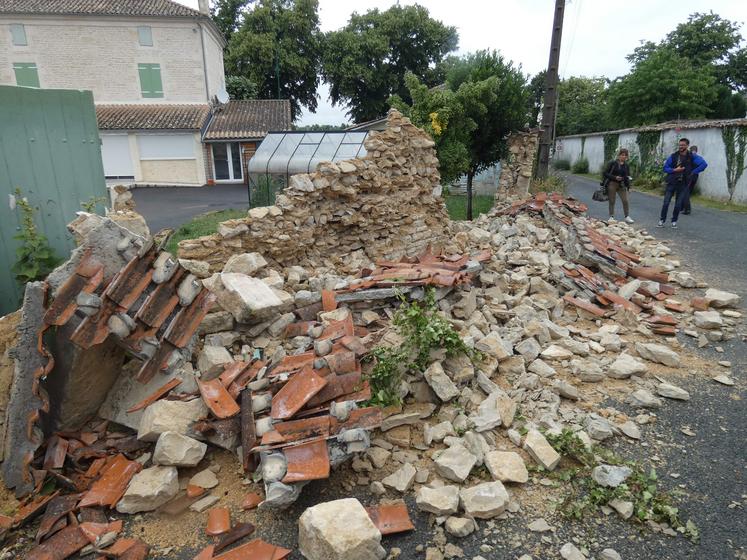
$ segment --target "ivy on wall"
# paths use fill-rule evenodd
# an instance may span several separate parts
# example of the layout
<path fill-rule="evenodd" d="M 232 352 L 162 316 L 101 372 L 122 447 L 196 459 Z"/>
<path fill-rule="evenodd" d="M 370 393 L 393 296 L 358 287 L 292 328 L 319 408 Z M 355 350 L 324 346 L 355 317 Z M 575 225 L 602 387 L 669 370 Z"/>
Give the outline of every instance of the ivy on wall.
<path fill-rule="evenodd" d="M 608 134 L 604 134 L 603 138 L 604 152 L 604 160 L 605 164 L 609 162 L 614 159 L 616 150 L 617 150 L 619 143 L 619 134 L 615 133 L 610 133 Z"/>
<path fill-rule="evenodd" d="M 722 128 L 722 138 L 725 147 L 726 163 L 726 172 L 727 184 L 729 195 L 729 201 L 731 202 L 735 193 L 736 185 L 745 170 L 745 155 L 747 151 L 747 126 L 726 126 Z"/>
<path fill-rule="evenodd" d="M 580 156 L 581 158 L 584 154 L 586 139 L 586 137 L 581 137 L 581 152 Z"/>
<path fill-rule="evenodd" d="M 636 142 L 639 148 L 640 160 L 641 169 L 647 169 L 656 155 L 658 145 L 660 141 L 661 135 L 661 131 L 646 131 L 637 133 Z"/>

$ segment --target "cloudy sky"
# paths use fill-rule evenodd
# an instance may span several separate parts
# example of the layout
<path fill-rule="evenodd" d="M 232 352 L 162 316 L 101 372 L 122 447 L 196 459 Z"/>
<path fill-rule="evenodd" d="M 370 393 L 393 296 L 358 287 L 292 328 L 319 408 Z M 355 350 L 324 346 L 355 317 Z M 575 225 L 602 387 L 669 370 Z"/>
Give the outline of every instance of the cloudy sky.
<path fill-rule="evenodd" d="M 711 10 L 732 21 L 747 22 L 747 2 L 743 0 L 682 0 L 665 2 L 661 0 L 566 0 L 560 64 L 561 77 L 576 75 L 617 77 L 628 72 L 629 66 L 625 58 L 642 40 L 658 41 L 691 13 Z M 495 49 L 521 66 L 525 73 L 534 74 L 547 66 L 554 5 L 554 0 L 419 0 L 419 4 L 427 7 L 432 17 L 457 28 L 459 35 L 459 54 L 481 49 Z M 361 13 L 373 8 L 384 10 L 397 2 L 393 0 L 320 0 L 320 18 L 322 31 L 335 30 L 345 25 L 353 11 Z M 337 124 L 347 121 L 344 108 L 331 106 L 327 98 L 327 88 L 323 83 L 319 90 L 320 100 L 316 114 L 304 114 L 298 124 Z M 185 4 L 196 8 L 197 0 L 181 0 Z M 401 0 L 399 4 L 406 5 L 417 3 L 409 0 Z M 747 37 L 747 28 L 743 26 L 742 34 Z"/>

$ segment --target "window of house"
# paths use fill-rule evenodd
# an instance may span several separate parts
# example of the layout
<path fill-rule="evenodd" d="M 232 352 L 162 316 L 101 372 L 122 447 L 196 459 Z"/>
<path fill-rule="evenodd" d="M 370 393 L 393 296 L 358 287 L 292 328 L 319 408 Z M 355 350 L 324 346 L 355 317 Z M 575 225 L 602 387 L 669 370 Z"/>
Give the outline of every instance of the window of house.
<path fill-rule="evenodd" d="M 12 44 L 16 46 L 24 46 L 28 45 L 26 36 L 25 27 L 23 24 L 10 24 L 10 31 L 12 40 Z"/>
<path fill-rule="evenodd" d="M 13 68 L 15 75 L 17 86 L 39 88 L 40 86 L 37 67 L 35 63 L 14 63 Z"/>
<path fill-rule="evenodd" d="M 160 64 L 146 63 L 140 63 L 138 66 L 142 97 L 147 98 L 160 98 L 164 97 L 161 76 Z"/>
<path fill-rule="evenodd" d="M 150 26 L 140 26 L 137 28 L 139 41 L 140 46 L 153 46 L 152 33 Z"/>

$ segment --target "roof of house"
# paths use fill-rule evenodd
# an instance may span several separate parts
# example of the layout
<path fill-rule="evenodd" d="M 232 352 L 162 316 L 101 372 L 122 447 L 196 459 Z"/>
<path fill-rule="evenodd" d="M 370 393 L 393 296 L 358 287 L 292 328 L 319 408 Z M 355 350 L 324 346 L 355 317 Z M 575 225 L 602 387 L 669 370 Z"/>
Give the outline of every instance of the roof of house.
<path fill-rule="evenodd" d="M 292 124 L 290 100 L 274 100 L 258 99 L 256 100 L 231 100 L 220 109 L 215 111 L 203 137 L 203 140 L 244 139 L 263 138 L 268 132 L 290 130 Z"/>
<path fill-rule="evenodd" d="M 650 125 L 607 131 L 601 131 L 562 136 L 558 136 L 557 139 L 572 138 L 609 134 L 616 134 L 634 132 L 661 131 L 675 129 L 721 128 L 728 126 L 747 126 L 747 118 L 738 118 L 734 119 L 711 119 L 684 121 L 672 121 Z"/>
<path fill-rule="evenodd" d="M 199 11 L 192 9 L 170 0 L 3 0 L 0 4 L 0 13 L 27 14 L 87 15 L 128 16 L 186 17 L 205 17 Z"/>
<path fill-rule="evenodd" d="M 386 128 L 387 116 L 383 116 L 376 119 L 353 124 L 344 129 L 350 131 L 379 130 Z"/>
<path fill-rule="evenodd" d="M 209 114 L 209 105 L 189 104 L 122 104 L 120 105 L 96 105 L 96 112 L 99 130 L 200 130 Z"/>

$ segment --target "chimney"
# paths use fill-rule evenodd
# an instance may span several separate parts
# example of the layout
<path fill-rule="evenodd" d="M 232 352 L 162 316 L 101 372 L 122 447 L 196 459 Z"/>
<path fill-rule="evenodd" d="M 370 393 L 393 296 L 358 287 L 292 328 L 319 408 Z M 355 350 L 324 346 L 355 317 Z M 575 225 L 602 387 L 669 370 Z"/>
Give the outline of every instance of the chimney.
<path fill-rule="evenodd" d="M 198 7 L 199 11 L 201 14 L 209 17 L 210 15 L 209 4 L 208 0 L 198 0 Z"/>

